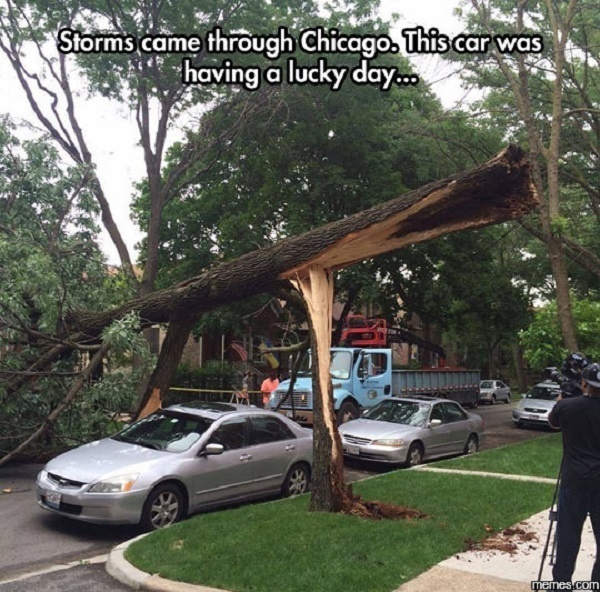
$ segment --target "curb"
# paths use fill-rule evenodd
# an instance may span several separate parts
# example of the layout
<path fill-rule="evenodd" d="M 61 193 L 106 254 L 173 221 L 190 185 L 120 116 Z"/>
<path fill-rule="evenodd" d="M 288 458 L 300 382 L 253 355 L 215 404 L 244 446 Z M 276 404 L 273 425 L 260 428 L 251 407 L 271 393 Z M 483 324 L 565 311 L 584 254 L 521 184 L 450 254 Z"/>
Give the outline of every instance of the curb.
<path fill-rule="evenodd" d="M 225 590 L 212 588 L 204 586 L 169 580 L 142 571 L 132 565 L 125 559 L 124 554 L 128 546 L 151 533 L 145 533 L 135 538 L 120 544 L 111 551 L 106 562 L 106 570 L 111 576 L 125 585 L 137 590 L 150 590 L 156 592 L 228 592 Z"/>

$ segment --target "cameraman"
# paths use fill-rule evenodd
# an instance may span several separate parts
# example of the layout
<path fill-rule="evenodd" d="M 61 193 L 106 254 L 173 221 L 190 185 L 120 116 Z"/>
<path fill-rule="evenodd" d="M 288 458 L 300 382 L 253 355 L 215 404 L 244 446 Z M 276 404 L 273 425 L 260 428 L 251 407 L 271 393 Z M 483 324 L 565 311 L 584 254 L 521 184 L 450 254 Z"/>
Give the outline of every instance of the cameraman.
<path fill-rule="evenodd" d="M 568 396 L 558 401 L 549 416 L 549 422 L 552 427 L 562 430 L 563 450 L 563 457 L 558 498 L 558 511 L 556 537 L 557 547 L 556 560 L 553 569 L 553 579 L 558 582 L 570 582 L 573 574 L 581 540 L 581 534 L 586 517 L 589 513 L 597 546 L 600 541 L 600 365 L 596 363 L 589 365 L 586 359 L 581 372 L 581 387 L 583 396 Z M 591 574 L 591 581 L 600 582 L 600 564 L 597 557 Z"/>
<path fill-rule="evenodd" d="M 559 384 L 561 392 L 561 396 L 558 400 L 569 397 L 582 395 L 581 380 L 581 371 L 590 363 L 584 354 L 577 352 L 573 352 L 564 361 L 561 368 L 561 373 L 555 370 L 551 373 L 550 378 Z"/>

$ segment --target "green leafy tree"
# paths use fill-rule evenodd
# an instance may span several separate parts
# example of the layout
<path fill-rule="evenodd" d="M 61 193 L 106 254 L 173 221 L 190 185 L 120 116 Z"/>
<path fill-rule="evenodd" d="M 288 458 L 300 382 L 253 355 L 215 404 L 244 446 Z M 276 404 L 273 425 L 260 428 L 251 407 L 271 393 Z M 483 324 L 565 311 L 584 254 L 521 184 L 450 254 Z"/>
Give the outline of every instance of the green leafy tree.
<path fill-rule="evenodd" d="M 561 335 L 556 302 L 552 302 L 535 311 L 534 319 L 528 328 L 520 333 L 525 356 L 531 368 L 537 372 L 551 366 L 560 367 L 561 363 L 570 351 L 563 346 Z M 574 313 L 578 334 L 578 340 L 581 346 L 581 350 L 590 360 L 595 361 L 600 360 L 600 304 L 596 299 L 590 298 L 574 299 Z"/>
<path fill-rule="evenodd" d="M 472 0 L 472 10 L 462 12 L 468 31 L 475 34 L 537 36 L 543 40 L 543 50 L 533 52 L 501 52 L 492 42 L 490 51 L 482 54 L 465 54 L 452 56 L 463 66 L 463 75 L 468 82 L 486 91 L 485 99 L 473 108 L 479 113 L 488 111 L 509 137 L 519 139 L 529 147 L 534 180 L 541 202 L 537 219 L 525 221 L 524 225 L 544 243 L 551 271 L 555 297 L 559 304 L 559 318 L 565 347 L 571 350 L 578 349 L 577 333 L 571 310 L 568 257 L 585 268 L 588 274 L 600 277 L 600 260 L 597 255 L 597 243 L 578 227 L 578 219 L 568 219 L 574 209 L 566 204 L 571 199 L 583 206 L 578 217 L 593 217 L 598 223 L 598 111 L 596 106 L 598 95 L 598 46 L 597 42 L 598 14 L 592 4 L 576 0 L 560 3 L 543 0 L 513 3 L 502 0 Z"/>
<path fill-rule="evenodd" d="M 109 274 L 96 240 L 98 211 L 86 166 L 65 167 L 54 148 L 41 138 L 22 142 L 16 139 L 13 126 L 5 119 L 0 124 L 0 267 L 2 278 L 0 285 L 0 395 L 3 413 L 0 429 L 0 456 L 3 460 L 19 451 L 32 435 L 45 433 L 44 446 L 48 449 L 65 447 L 105 434 L 113 414 L 127 408 L 131 401 L 135 378 L 129 369 L 102 376 L 101 367 L 102 359 L 112 364 L 118 362 L 117 353 L 132 349 L 132 344 L 115 341 L 114 336 L 120 334 L 117 326 L 109 330 L 104 341 L 113 347 L 113 354 L 103 350 L 100 343 L 90 338 L 75 344 L 65 325 L 66 312 L 79 309 L 101 311 L 132 295 L 126 284 L 119 287 L 119 277 Z M 51 367 L 35 369 L 37 362 L 51 350 L 60 351 Z M 134 339 L 135 331 L 131 325 L 120 329 Z M 89 361 L 103 353 L 92 367 Z M 25 384 L 25 388 L 18 388 L 17 383 Z M 81 382 L 81 390 L 73 390 Z"/>

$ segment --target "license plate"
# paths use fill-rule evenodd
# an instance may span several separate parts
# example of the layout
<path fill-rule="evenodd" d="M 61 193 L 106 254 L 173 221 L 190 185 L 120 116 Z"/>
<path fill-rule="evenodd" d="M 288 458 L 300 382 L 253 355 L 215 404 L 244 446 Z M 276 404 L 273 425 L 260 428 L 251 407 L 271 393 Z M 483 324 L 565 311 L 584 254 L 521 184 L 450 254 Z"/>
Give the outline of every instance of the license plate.
<path fill-rule="evenodd" d="M 294 414 L 293 411 L 289 410 L 291 411 L 287 411 L 286 414 L 287 417 L 292 419 L 294 418 Z"/>
<path fill-rule="evenodd" d="M 530 414 L 529 417 L 529 419 L 533 420 L 537 420 L 539 419 L 539 415 L 534 414 Z"/>
<path fill-rule="evenodd" d="M 61 494 L 56 492 L 48 491 L 46 493 L 46 504 L 50 507 L 57 509 L 59 509 L 61 498 Z"/>
<path fill-rule="evenodd" d="M 356 455 L 360 455 L 360 450 L 359 446 L 351 445 L 346 445 L 345 449 L 348 454 Z"/>

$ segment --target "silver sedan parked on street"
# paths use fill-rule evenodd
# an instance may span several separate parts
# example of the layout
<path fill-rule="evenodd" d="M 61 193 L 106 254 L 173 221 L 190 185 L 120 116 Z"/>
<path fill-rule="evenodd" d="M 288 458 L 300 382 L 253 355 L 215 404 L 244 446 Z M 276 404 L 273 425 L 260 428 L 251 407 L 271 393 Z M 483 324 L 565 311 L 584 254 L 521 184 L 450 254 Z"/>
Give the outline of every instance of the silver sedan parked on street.
<path fill-rule="evenodd" d="M 546 381 L 537 384 L 523 397 L 516 408 L 512 412 L 512 420 L 515 426 L 519 428 L 530 426 L 536 426 L 549 427 L 548 417 L 550 412 L 556 403 L 561 392 L 560 387 L 556 382 L 550 381 Z"/>
<path fill-rule="evenodd" d="M 483 421 L 480 416 L 466 411 L 457 403 L 443 399 L 425 397 L 397 398 L 393 397 L 383 401 L 365 413 L 362 418 L 345 423 L 338 428 L 342 437 L 343 452 L 346 456 L 360 459 L 413 466 L 421 464 L 424 460 L 458 454 L 476 453 L 483 437 Z"/>
<path fill-rule="evenodd" d="M 90 443 L 65 453 L 50 461 L 37 477 L 37 500 L 42 508 L 60 515 L 85 522 L 103 524 L 140 524 L 147 530 L 162 528 L 180 520 L 184 516 L 206 508 L 277 494 L 291 496 L 305 493 L 309 486 L 312 461 L 312 432 L 278 414 L 249 406 L 220 403 L 194 403 L 174 406 L 157 412 L 127 427 L 112 437 Z"/>
<path fill-rule="evenodd" d="M 480 389 L 479 402 L 486 402 L 493 405 L 498 401 L 503 401 L 507 404 L 511 402 L 511 393 L 510 389 L 503 381 L 497 380 L 484 380 L 480 382 Z"/>

